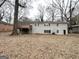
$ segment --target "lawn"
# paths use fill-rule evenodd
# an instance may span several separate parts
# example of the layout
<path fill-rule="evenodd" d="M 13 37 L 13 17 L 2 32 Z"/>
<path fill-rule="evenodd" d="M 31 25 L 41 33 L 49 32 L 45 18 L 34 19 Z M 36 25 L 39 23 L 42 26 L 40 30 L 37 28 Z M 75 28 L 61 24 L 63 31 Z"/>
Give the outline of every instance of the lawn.
<path fill-rule="evenodd" d="M 0 56 L 4 56 L 2 55 L 9 57 L 9 59 L 79 59 L 79 34 L 61 35 L 40 35 L 30 34 L 15 36 L 9 36 L 9 33 L 0 33 Z"/>

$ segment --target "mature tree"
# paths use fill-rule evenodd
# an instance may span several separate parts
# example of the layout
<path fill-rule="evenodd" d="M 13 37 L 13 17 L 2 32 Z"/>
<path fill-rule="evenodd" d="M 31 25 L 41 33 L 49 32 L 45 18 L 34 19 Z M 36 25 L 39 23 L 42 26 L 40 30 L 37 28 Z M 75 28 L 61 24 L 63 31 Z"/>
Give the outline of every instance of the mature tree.
<path fill-rule="evenodd" d="M 2 8 L 0 8 L 0 20 L 1 22 L 4 16 L 4 9 Z"/>
<path fill-rule="evenodd" d="M 4 15 L 4 11 L 2 7 L 2 6 L 5 2 L 7 0 L 0 0 L 1 4 L 0 2 L 0 9 L 1 7 L 0 12 L 0 21 L 2 21 Z"/>
<path fill-rule="evenodd" d="M 19 6 L 25 8 L 25 6 L 21 5 L 19 2 L 19 0 L 15 0 L 15 5 L 14 10 L 15 8 L 14 13 L 14 23 L 12 35 L 17 35 L 19 33 L 17 32 L 18 26 L 18 14 Z"/>
<path fill-rule="evenodd" d="M 4 16 L 5 17 L 5 21 L 10 24 L 11 24 L 12 18 L 11 13 L 6 12 Z"/>
<path fill-rule="evenodd" d="M 54 8 L 50 5 L 49 7 L 48 5 L 46 9 L 47 13 L 48 22 L 49 20 L 50 19 L 52 18 L 52 21 L 54 21 L 56 16 L 56 9 Z"/>
<path fill-rule="evenodd" d="M 45 9 L 46 11 L 45 6 L 39 4 L 38 9 L 39 13 L 39 17 L 42 23 L 44 21 L 45 11 Z"/>
<path fill-rule="evenodd" d="M 0 0 L 1 4 L 0 2 L 0 7 L 7 1 L 5 0 Z"/>
<path fill-rule="evenodd" d="M 27 8 L 27 4 L 28 0 L 23 0 L 24 2 L 25 3 L 20 3 L 23 1 L 21 0 L 15 0 L 15 5 L 14 10 L 15 8 L 14 13 L 14 22 L 13 33 L 11 34 L 16 35 L 19 33 L 17 32 L 18 26 L 18 17 L 19 19 L 18 15 L 19 11 L 19 7 L 23 8 Z M 30 1 L 31 0 L 29 0 L 29 1 Z"/>
<path fill-rule="evenodd" d="M 17 30 L 18 26 L 18 12 L 19 4 L 19 0 L 15 0 L 15 5 L 14 16 L 14 24 L 13 31 L 12 35 L 14 35 L 18 34 Z"/>
<path fill-rule="evenodd" d="M 72 19 L 73 13 L 77 4 L 79 1 L 79 0 L 76 0 L 75 5 L 74 3 L 74 7 L 72 3 L 74 1 L 70 0 L 70 6 L 69 10 L 70 16 L 70 27 L 72 24 Z"/>
<path fill-rule="evenodd" d="M 11 23 L 12 19 L 12 15 L 14 11 L 13 10 L 13 6 L 7 2 L 6 2 L 4 6 L 2 7 L 5 9 L 4 14 L 4 19 L 7 23 Z"/>
<path fill-rule="evenodd" d="M 74 0 L 76 1 L 70 0 L 66 0 L 68 1 L 62 0 L 54 0 L 56 1 L 52 0 L 52 4 L 51 2 L 52 8 L 56 8 L 56 9 L 60 10 L 61 19 L 62 21 L 66 20 L 68 22 L 72 21 L 68 19 L 72 19 L 71 18 L 76 6 L 77 5 L 79 0 Z"/>
<path fill-rule="evenodd" d="M 52 0 L 52 3 L 49 5 L 51 5 L 53 9 L 59 9 L 61 18 L 62 22 L 63 20 L 63 13 L 64 9 L 63 11 L 64 5 L 64 0 L 54 0 L 56 1 Z"/>
<path fill-rule="evenodd" d="M 20 0 L 15 0 L 15 3 L 10 1 L 11 0 L 0 0 L 0 7 L 3 7 L 3 4 L 7 4 L 4 2 L 8 2 L 10 5 L 8 6 L 13 6 L 14 10 L 13 11 L 11 12 L 11 10 L 7 10 L 10 11 L 10 14 L 9 12 L 4 12 L 7 14 L 4 14 L 10 16 L 8 17 L 4 16 L 6 17 L 6 21 L 9 22 L 11 21 L 11 13 L 13 12 L 14 11 L 14 23 L 13 30 L 12 34 L 14 35 L 15 34 L 19 34 L 17 33 L 18 25 L 18 20 L 19 16 L 18 15 L 19 11 L 19 7 L 22 8 L 26 8 L 28 4 L 26 3 L 30 1 L 31 0 L 22 0 L 24 1 Z M 2 19 L 3 18 L 2 15 L 4 15 L 0 13 L 0 18 Z M 10 9 L 11 9 L 11 8 L 10 7 Z"/>

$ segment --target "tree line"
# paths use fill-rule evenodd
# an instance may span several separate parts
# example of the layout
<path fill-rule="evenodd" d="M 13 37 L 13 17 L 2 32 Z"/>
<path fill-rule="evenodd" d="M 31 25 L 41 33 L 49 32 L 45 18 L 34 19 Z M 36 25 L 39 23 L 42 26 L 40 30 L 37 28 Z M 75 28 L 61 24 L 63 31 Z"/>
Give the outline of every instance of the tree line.
<path fill-rule="evenodd" d="M 48 19 L 51 18 L 53 22 L 57 16 L 61 18 L 61 21 L 63 22 L 63 21 L 69 22 L 70 26 L 72 25 L 72 17 L 76 17 L 74 16 L 74 11 L 78 11 L 76 9 L 79 3 L 78 4 L 79 0 L 67 0 L 66 2 L 65 0 L 51 0 L 51 1 L 47 1 L 48 2 L 48 5 L 46 7 L 42 5 L 40 3 L 37 9 L 38 9 L 39 12 L 38 19 L 35 19 L 39 21 L 39 18 L 42 23 L 44 20 L 45 13 L 47 16 Z M 18 20 L 20 17 L 23 17 L 23 16 L 21 16 L 19 17 L 19 14 L 20 12 L 18 12 L 23 10 L 24 11 L 23 9 L 25 8 L 28 8 L 28 2 L 31 2 L 32 0 L 23 0 L 24 2 L 22 3 L 22 0 L 14 0 L 14 3 L 9 0 L 0 0 L 1 3 L 0 3 L 0 21 L 2 21 L 3 18 L 4 18 L 4 16 L 7 18 L 6 16 L 8 16 L 9 19 L 6 19 L 7 22 L 10 23 L 12 18 L 11 16 L 13 15 L 11 13 L 12 13 L 12 10 L 11 10 L 12 7 L 14 9 L 14 18 L 13 19 L 14 19 L 14 26 L 13 26 L 13 32 L 12 32 L 13 36 L 14 34 L 17 35 L 18 33 L 17 33 L 17 28 L 18 28 Z M 3 7 L 4 7 L 4 4 L 6 3 L 6 5 L 9 5 L 9 7 L 8 8 L 10 9 L 10 12 L 6 12 L 6 16 L 5 16 L 5 11 Z M 36 1 L 36 0 L 33 0 Z"/>

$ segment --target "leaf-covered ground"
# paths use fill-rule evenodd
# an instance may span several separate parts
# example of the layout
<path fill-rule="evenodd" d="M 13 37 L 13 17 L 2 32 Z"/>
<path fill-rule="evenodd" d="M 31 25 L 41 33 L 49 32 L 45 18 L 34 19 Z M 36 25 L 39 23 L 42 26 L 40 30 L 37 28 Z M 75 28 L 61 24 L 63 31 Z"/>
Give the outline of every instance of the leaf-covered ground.
<path fill-rule="evenodd" d="M 0 56 L 5 55 L 3 56 L 8 56 L 9 58 L 10 59 L 79 59 L 79 34 L 77 34 L 75 35 L 76 34 L 70 35 L 65 36 L 63 35 L 36 35 L 32 34 L 31 36 L 31 34 L 27 35 L 11 36 L 9 36 L 9 33 L 0 33 Z"/>

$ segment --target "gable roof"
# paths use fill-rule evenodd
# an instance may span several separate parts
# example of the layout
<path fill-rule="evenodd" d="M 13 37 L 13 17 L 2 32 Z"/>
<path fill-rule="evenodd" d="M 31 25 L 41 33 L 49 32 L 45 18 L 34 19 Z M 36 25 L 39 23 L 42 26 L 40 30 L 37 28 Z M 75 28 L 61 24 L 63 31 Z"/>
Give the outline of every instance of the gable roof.
<path fill-rule="evenodd" d="M 42 24 L 45 23 L 56 24 L 69 24 L 66 22 L 54 22 L 50 21 L 46 21 L 44 22 L 31 22 L 34 23 L 38 23 Z"/>
<path fill-rule="evenodd" d="M 43 22 L 39 21 L 31 21 L 29 22 L 19 22 L 19 24 L 24 24 L 22 25 L 27 24 L 37 24 L 35 23 L 42 24 L 46 23 L 55 24 L 68 24 L 68 22 L 58 22 L 46 21 Z"/>

